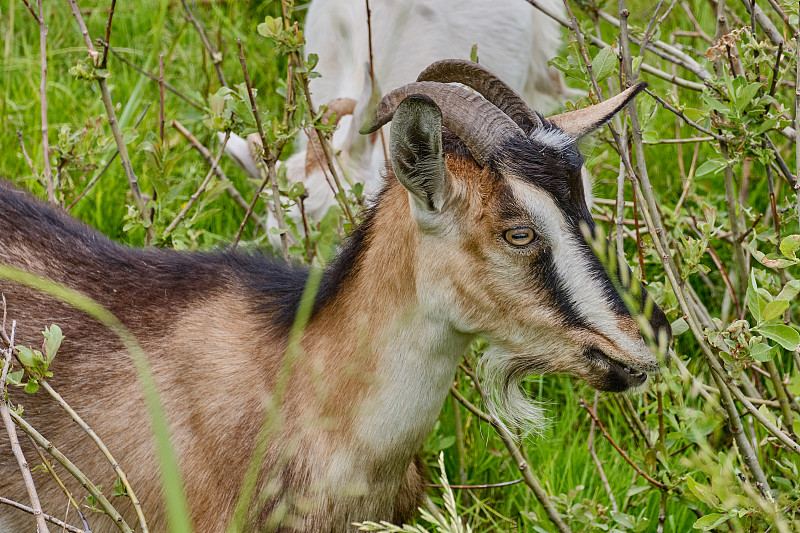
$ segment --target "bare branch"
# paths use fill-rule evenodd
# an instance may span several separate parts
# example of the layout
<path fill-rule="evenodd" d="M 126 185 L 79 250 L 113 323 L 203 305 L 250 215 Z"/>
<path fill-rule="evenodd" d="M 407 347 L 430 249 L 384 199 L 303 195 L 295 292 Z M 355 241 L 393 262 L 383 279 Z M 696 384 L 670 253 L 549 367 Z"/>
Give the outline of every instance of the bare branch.
<path fill-rule="evenodd" d="M 124 64 L 132 68 L 152 81 L 159 83 L 159 78 L 129 61 L 112 47 L 105 42 L 101 41 L 101 44 L 107 45 L 112 54 Z M 195 101 L 184 94 L 168 82 L 164 81 L 163 85 L 165 89 L 171 92 L 186 102 L 193 107 L 199 110 L 204 110 L 204 106 Z"/>
<path fill-rule="evenodd" d="M 3 420 L 13 454 L 19 466 L 31 504 L 32 512 L 36 521 L 38 533 L 49 533 L 49 532 L 28 463 L 21 448 L 17 434 L 12 419 L 12 411 L 7 398 L 6 385 L 7 376 L 11 365 L 12 358 L 15 323 L 12 323 L 12 331 L 8 347 L 0 352 L 4 354 L 4 364 L 0 378 L 0 416 Z"/>
<path fill-rule="evenodd" d="M 217 74 L 218 79 L 221 85 L 227 87 L 228 85 L 221 67 L 223 57 L 213 46 L 210 42 L 201 24 L 195 16 L 185 0 L 181 0 L 183 6 L 186 13 L 187 17 L 194 26 L 197 31 L 203 45 L 210 55 Z"/>
<path fill-rule="evenodd" d="M 198 141 L 196 137 L 181 124 L 177 120 L 172 120 L 169 124 L 173 127 L 186 138 L 191 145 L 198 151 L 210 166 L 213 166 L 214 158 L 210 151 Z M 249 205 L 233 184 L 221 169 L 218 164 L 215 169 L 216 175 L 222 180 L 226 182 L 226 191 L 237 204 L 246 211 L 249 209 Z M 254 219 L 263 231 L 267 231 L 268 227 L 258 216 Z"/>
<path fill-rule="evenodd" d="M 76 0 L 68 0 L 69 3 L 72 9 L 73 15 L 77 22 L 81 31 L 86 46 L 88 50 L 89 55 L 92 59 L 95 65 L 99 65 L 98 59 L 100 56 L 94 47 L 87 28 L 77 5 Z"/>
<path fill-rule="evenodd" d="M 509 431 L 497 418 L 484 412 L 464 397 L 452 384 L 449 392 L 472 413 L 495 428 L 512 456 L 515 463 L 522 474 L 525 482 L 533 492 L 544 508 L 549 519 L 560 532 L 568 533 L 572 530 L 565 524 L 551 503 L 548 495 L 541 486 L 531 470 L 529 460 L 524 450 L 518 446 L 513 435 Z"/>
<path fill-rule="evenodd" d="M 121 161 L 136 205 L 146 231 L 146 244 L 150 244 L 156 238 L 155 229 L 152 223 L 149 210 L 142 196 L 137 177 L 132 166 L 125 142 L 118 122 L 108 86 L 104 77 L 98 77 L 97 80 L 100 90 L 103 103 L 106 109 L 107 117 L 110 126 L 119 152 Z M 68 0 L 73 8 L 73 14 L 83 31 L 87 30 L 75 0 Z M 87 32 L 85 36 L 89 53 L 96 61 L 96 53 Z"/>
<path fill-rule="evenodd" d="M 130 527 L 119 513 L 94 484 L 61 452 L 49 441 L 40 434 L 39 432 L 13 411 L 10 411 L 11 417 L 18 426 L 35 441 L 38 446 L 45 450 L 57 461 L 91 494 L 95 497 L 99 505 L 111 518 L 120 531 L 127 533 L 133 533 Z"/>
<path fill-rule="evenodd" d="M 50 515 L 42 513 L 42 515 L 46 521 L 50 522 L 63 530 L 73 533 L 86 533 L 86 531 L 66 523 Z M 0 504 L 5 504 L 30 514 L 35 514 L 34 509 L 9 499 L 0 496 Z"/>
<path fill-rule="evenodd" d="M 185 217 L 188 212 L 200 196 L 205 190 L 215 173 L 224 152 L 225 147 L 230 137 L 230 131 L 227 131 L 221 145 L 217 156 L 213 162 L 210 170 L 196 191 L 192 195 L 189 200 L 184 206 L 172 222 L 166 229 L 162 235 L 162 239 L 165 239 L 178 225 Z"/>

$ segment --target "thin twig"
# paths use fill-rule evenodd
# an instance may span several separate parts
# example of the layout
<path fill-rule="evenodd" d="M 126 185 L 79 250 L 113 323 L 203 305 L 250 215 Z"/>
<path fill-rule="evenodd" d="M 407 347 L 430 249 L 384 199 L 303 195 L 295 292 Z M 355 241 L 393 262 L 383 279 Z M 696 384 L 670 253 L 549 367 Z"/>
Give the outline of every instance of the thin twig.
<path fill-rule="evenodd" d="M 680 492 L 680 487 L 670 487 L 658 481 L 653 478 L 632 461 L 625 451 L 617 444 L 607 431 L 597 416 L 587 404 L 581 399 L 579 403 L 589 414 L 592 419 L 609 442 L 619 453 L 625 461 L 629 463 L 637 472 L 640 475 L 650 483 L 661 490 L 675 490 L 676 492 Z"/>
<path fill-rule="evenodd" d="M 594 444 L 595 428 L 596 424 L 593 418 L 590 425 L 589 435 L 587 443 L 587 447 L 598 471 L 602 483 L 607 493 L 612 508 L 614 512 L 618 512 L 618 507 L 612 490 L 609 483 L 602 465 L 597 455 Z M 594 397 L 594 408 L 596 411 L 599 398 L 599 392 L 596 390 Z"/>
<path fill-rule="evenodd" d="M 702 126 L 688 118 L 683 112 L 668 103 L 650 90 L 645 87 L 644 92 L 645 92 L 656 100 L 661 106 L 675 114 L 683 120 L 688 125 L 702 132 L 718 141 L 726 141 L 727 138 L 712 131 Z"/>
<path fill-rule="evenodd" d="M 40 69 L 41 73 L 39 94 L 40 98 L 41 124 L 42 144 L 44 168 L 44 176 L 46 185 L 48 201 L 53 204 L 57 204 L 55 193 L 50 157 L 49 133 L 48 118 L 48 103 L 46 91 L 48 66 L 47 61 L 47 49 L 46 45 L 49 26 L 45 24 L 42 4 L 42 0 L 38 0 L 37 3 L 39 14 L 36 18 L 39 25 L 40 33 Z"/>
<path fill-rule="evenodd" d="M 183 6 L 187 16 L 197 31 L 203 45 L 208 52 L 215 69 L 220 84 L 225 87 L 228 87 L 221 65 L 223 58 L 221 54 L 215 49 L 208 39 L 204 30 L 201 25 L 195 17 L 192 11 L 185 0 L 181 0 Z"/>
<path fill-rule="evenodd" d="M 108 514 L 119 530 L 125 533 L 133 533 L 133 531 L 124 519 L 98 488 L 89 479 L 84 473 L 80 470 L 61 452 L 56 447 L 16 413 L 14 411 L 10 411 L 12 417 L 15 423 L 39 445 L 43 449 L 45 450 L 69 472 L 97 501 L 100 507 Z"/>
<path fill-rule="evenodd" d="M 84 189 L 73 201 L 66 209 L 69 212 L 93 187 L 109 168 L 119 153 L 117 149 L 101 170 L 87 185 Z M 149 102 L 133 127 L 136 129 L 140 125 L 151 105 Z"/>
<path fill-rule="evenodd" d="M 185 217 L 188 212 L 207 187 L 217 168 L 224 152 L 225 147 L 230 137 L 230 131 L 226 131 L 224 139 L 221 145 L 217 156 L 213 162 L 210 170 L 195 192 L 184 206 L 179 213 L 166 229 L 162 235 L 162 240 L 166 238 L 178 225 Z"/>
<path fill-rule="evenodd" d="M 285 218 L 280 199 L 275 166 L 277 158 L 283 149 L 284 141 L 280 141 L 273 152 L 269 147 L 254 96 L 247 67 L 241 40 L 237 38 L 238 55 L 242 68 L 251 108 L 262 143 L 262 147 L 265 152 L 260 158 L 266 164 L 267 170 L 266 175 L 257 193 L 250 204 L 232 245 L 234 248 L 238 244 L 247 221 L 253 211 L 255 204 L 266 185 L 271 182 L 273 195 L 273 206 L 279 228 L 281 232 L 280 237 L 284 258 L 288 260 L 289 254 Z M 290 85 L 286 91 L 286 122 L 293 115 L 293 111 L 289 111 L 291 99 L 294 93 Z M 292 68 L 289 64 L 287 80 L 293 80 Z"/>
<path fill-rule="evenodd" d="M 185 137 L 194 149 L 198 151 L 210 166 L 212 166 L 215 158 L 207 148 L 201 144 L 195 136 L 179 122 L 175 120 L 171 120 L 170 125 Z M 230 180 L 224 173 L 218 164 L 214 170 L 217 176 L 226 183 L 226 191 L 231 197 L 243 210 L 248 211 L 249 204 Z M 268 227 L 259 217 L 253 218 L 263 231 L 267 231 Z"/>
<path fill-rule="evenodd" d="M 27 436 L 29 441 L 34 449 L 37 453 L 45 468 L 51 476 L 56 482 L 67 497 L 69 502 L 67 510 L 71 507 L 77 512 L 83 524 L 85 533 L 91 533 L 91 530 L 79 505 L 53 468 L 51 463 L 45 456 L 40 447 L 38 447 L 33 439 Z"/>
<path fill-rule="evenodd" d="M 156 237 L 155 229 L 152 223 L 149 209 L 145 202 L 140 189 L 138 179 L 132 166 L 123 135 L 120 128 L 105 77 L 98 77 L 97 80 L 102 100 L 106 110 L 107 118 L 113 134 L 127 179 L 146 232 L 146 244 L 153 242 Z M 73 13 L 80 27 L 85 31 L 85 25 L 75 0 L 68 0 L 73 9 Z M 87 32 L 87 46 L 90 55 L 96 60 L 97 56 L 92 56 L 92 52 L 96 53 Z"/>
<path fill-rule="evenodd" d="M 82 16 L 81 15 L 79 9 L 75 0 L 68 0 L 69 3 L 72 9 L 73 15 L 78 24 L 90 57 L 91 57 L 94 65 L 98 65 L 98 59 L 100 56 L 94 47 L 90 36 Z"/>
<path fill-rule="evenodd" d="M 113 17 L 115 12 L 116 0 L 112 0 L 106 24 L 105 33 L 103 41 L 103 52 L 101 60 L 99 66 L 100 69 L 107 69 L 107 64 L 108 54 L 111 32 L 112 23 Z"/>
<path fill-rule="evenodd" d="M 39 15 L 29 2 L 28 0 L 22 0 L 34 18 L 37 23 L 37 24 L 41 25 L 41 19 Z"/>
<path fill-rule="evenodd" d="M 645 72 L 682 87 L 693 90 L 702 92 L 706 87 L 704 84 L 690 81 L 670 74 L 643 62 L 640 69 Z M 541 11 L 549 17 L 556 21 L 564 27 L 570 29 L 572 24 L 540 3 L 540 0 L 524 0 L 528 3 Z M 607 48 L 609 45 L 596 36 L 589 34 L 587 36 L 592 44 L 600 48 Z"/>
<path fill-rule="evenodd" d="M 800 31 L 795 32 L 795 45 L 796 81 L 795 90 L 794 123 L 795 131 L 800 132 Z M 796 196 L 796 210 L 798 221 L 798 229 L 800 232 L 800 134 L 795 134 L 795 145 L 796 167 L 794 188 Z"/>
<path fill-rule="evenodd" d="M 142 533 L 147 533 L 149 530 L 140 503 L 133 490 L 124 471 L 103 442 L 96 433 L 67 403 L 58 392 L 53 389 L 46 380 L 40 380 L 39 383 L 59 404 L 71 417 L 74 422 L 89 436 L 108 461 L 124 487 L 136 513 Z"/>
<path fill-rule="evenodd" d="M 100 41 L 104 46 L 105 44 L 112 54 L 124 64 L 132 68 L 152 81 L 159 83 L 159 77 L 152 74 L 131 62 L 125 58 L 111 46 L 104 42 Z M 204 110 L 203 105 L 195 101 L 181 92 L 168 82 L 164 81 L 163 85 L 165 89 L 171 92 L 195 108 L 202 111 Z"/>
<path fill-rule="evenodd" d="M 15 322 L 13 322 L 9 344 L 8 348 L 2 350 L 5 356 L 3 369 L 0 375 L 0 417 L 3 421 L 9 439 L 9 443 L 13 454 L 19 466 L 31 504 L 32 512 L 36 521 L 38 533 L 45 533 L 49 532 L 35 485 L 31 474 L 29 465 L 20 446 L 16 430 L 12 421 L 12 413 L 16 415 L 10 407 L 6 389 L 6 380 L 11 365 L 14 342 Z"/>
<path fill-rule="evenodd" d="M 531 470 L 530 462 L 523 448 L 518 447 L 514 437 L 502 423 L 495 417 L 484 412 L 464 397 L 452 384 L 449 391 L 458 401 L 479 418 L 493 426 L 498 433 L 511 454 L 514 461 L 523 476 L 525 482 L 533 492 L 544 508 L 548 517 L 560 532 L 565 533 L 572 531 L 563 521 L 553 506 L 547 494 L 541 486 Z"/>
<path fill-rule="evenodd" d="M 24 158 L 35 178 L 39 179 L 39 175 L 35 168 L 31 159 L 25 147 L 22 130 L 17 130 L 17 134 L 22 152 Z"/>
<path fill-rule="evenodd" d="M 163 148 L 164 143 L 165 129 L 165 105 L 164 82 L 164 59 L 163 53 L 159 53 L 159 76 L 158 80 L 159 86 L 159 115 L 158 119 L 159 137 Z"/>
<path fill-rule="evenodd" d="M 86 533 L 86 531 L 78 528 L 50 515 L 41 513 L 45 520 L 57 526 L 63 530 L 72 533 Z M 35 514 L 34 509 L 9 499 L 0 496 L 0 504 L 8 505 L 19 510 L 31 514 Z"/>
<path fill-rule="evenodd" d="M 373 95 L 378 91 L 380 91 L 380 87 L 377 87 L 375 82 L 374 65 L 373 42 L 372 35 L 371 12 L 369 0 L 365 0 L 366 8 L 366 17 L 368 36 L 369 66 L 369 73 L 371 84 L 371 92 Z M 383 127 L 378 131 L 385 160 L 389 161 L 389 157 L 385 137 L 383 131 Z"/>

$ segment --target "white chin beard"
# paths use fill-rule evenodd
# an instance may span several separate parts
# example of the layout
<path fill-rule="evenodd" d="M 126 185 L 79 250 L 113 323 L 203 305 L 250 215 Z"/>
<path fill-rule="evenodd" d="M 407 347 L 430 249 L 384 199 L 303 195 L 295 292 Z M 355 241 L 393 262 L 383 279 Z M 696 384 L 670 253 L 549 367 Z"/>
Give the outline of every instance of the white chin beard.
<path fill-rule="evenodd" d="M 499 348 L 491 345 L 481 357 L 479 364 L 479 371 L 488 411 L 513 433 L 519 432 L 523 438 L 530 434 L 535 434 L 541 436 L 548 423 L 548 419 L 545 413 L 545 409 L 525 395 L 519 383 L 525 376 L 515 371 L 515 357 Z M 514 376 L 511 381 L 506 381 L 509 374 Z"/>

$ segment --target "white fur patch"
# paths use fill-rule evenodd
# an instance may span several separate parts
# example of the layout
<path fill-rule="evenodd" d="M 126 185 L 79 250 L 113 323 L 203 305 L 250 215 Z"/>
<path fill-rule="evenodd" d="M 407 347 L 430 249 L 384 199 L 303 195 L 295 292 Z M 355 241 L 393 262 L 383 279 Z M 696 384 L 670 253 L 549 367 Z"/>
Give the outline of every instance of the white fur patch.
<path fill-rule="evenodd" d="M 539 128 L 531 132 L 530 139 L 535 142 L 560 151 L 575 143 L 575 139 L 574 138 L 559 130 L 554 128 L 552 129 Z"/>

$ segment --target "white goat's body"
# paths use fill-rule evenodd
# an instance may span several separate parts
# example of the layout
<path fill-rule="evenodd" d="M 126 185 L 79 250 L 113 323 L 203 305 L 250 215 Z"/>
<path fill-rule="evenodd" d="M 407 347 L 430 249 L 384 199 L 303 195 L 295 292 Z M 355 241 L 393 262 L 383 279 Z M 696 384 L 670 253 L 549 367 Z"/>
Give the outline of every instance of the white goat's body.
<path fill-rule="evenodd" d="M 420 0 L 372 0 L 370 4 L 375 82 L 379 85 L 379 92 L 384 92 L 414 81 L 419 73 L 428 65 L 442 58 L 469 59 L 472 46 L 476 44 L 480 63 L 494 72 L 536 109 L 547 111 L 562 103 L 563 87 L 557 72 L 547 66 L 547 61 L 556 55 L 561 43 L 559 24 L 523 1 L 439 0 L 435 2 Z M 309 83 L 315 103 L 319 105 L 338 97 L 358 98 L 362 93 L 370 59 L 368 39 L 366 4 L 360 0 L 313 0 L 305 22 L 306 54 L 317 54 L 320 60 L 315 70 L 322 75 Z M 554 12 L 562 12 L 563 6 L 559 0 L 547 0 L 543 3 Z"/>

